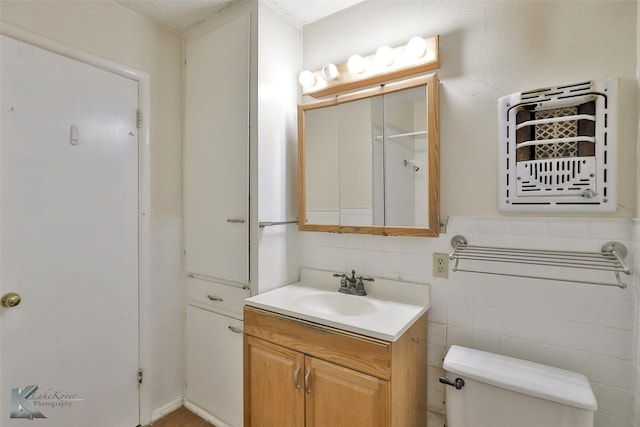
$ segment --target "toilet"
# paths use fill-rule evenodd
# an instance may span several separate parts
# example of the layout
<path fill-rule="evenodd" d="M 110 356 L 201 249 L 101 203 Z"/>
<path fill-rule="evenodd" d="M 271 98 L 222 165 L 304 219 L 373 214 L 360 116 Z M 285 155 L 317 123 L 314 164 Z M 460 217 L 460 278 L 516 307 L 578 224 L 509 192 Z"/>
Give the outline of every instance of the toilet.
<path fill-rule="evenodd" d="M 440 382 L 446 384 L 446 427 L 593 427 L 597 403 L 589 382 L 585 376 L 577 373 L 545 365 L 487 352 L 454 345 L 448 351 L 443 365 L 448 376 L 440 378 Z"/>

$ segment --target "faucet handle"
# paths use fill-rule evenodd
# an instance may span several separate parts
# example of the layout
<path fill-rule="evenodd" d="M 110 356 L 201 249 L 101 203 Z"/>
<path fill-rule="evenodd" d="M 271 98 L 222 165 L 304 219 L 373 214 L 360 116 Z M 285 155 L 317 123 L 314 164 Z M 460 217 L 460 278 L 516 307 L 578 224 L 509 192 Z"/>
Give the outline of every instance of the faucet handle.
<path fill-rule="evenodd" d="M 341 274 L 337 273 L 333 273 L 333 277 L 339 277 L 341 278 L 340 283 L 340 287 L 338 291 L 338 292 L 343 293 L 349 293 L 348 287 L 347 284 L 347 275 L 343 273 Z"/>
<path fill-rule="evenodd" d="M 363 280 L 369 281 L 371 282 L 375 280 L 372 278 L 360 276 L 356 279 L 358 280 L 355 286 L 354 293 L 359 296 L 366 296 L 367 294 L 365 290 Z"/>

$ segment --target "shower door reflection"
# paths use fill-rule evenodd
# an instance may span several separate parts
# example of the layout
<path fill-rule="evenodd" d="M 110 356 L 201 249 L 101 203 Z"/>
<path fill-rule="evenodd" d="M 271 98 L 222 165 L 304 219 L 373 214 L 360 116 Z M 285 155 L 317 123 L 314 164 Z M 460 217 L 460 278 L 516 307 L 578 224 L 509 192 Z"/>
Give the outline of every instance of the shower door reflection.
<path fill-rule="evenodd" d="M 383 127 L 384 131 L 384 159 L 383 163 L 384 183 L 384 226 L 394 226 L 427 227 L 428 209 L 427 136 L 427 106 L 424 88 L 413 88 L 384 95 Z"/>

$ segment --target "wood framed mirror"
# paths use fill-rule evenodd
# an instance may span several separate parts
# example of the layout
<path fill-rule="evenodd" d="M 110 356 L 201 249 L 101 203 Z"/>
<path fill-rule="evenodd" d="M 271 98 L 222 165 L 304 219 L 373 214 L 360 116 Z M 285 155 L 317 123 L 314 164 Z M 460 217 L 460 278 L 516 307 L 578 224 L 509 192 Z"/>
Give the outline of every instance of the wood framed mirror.
<path fill-rule="evenodd" d="M 435 73 L 386 84 L 316 102 L 298 105 L 299 168 L 299 230 L 304 231 L 315 231 L 388 235 L 437 236 L 439 231 L 439 178 L 438 79 Z"/>

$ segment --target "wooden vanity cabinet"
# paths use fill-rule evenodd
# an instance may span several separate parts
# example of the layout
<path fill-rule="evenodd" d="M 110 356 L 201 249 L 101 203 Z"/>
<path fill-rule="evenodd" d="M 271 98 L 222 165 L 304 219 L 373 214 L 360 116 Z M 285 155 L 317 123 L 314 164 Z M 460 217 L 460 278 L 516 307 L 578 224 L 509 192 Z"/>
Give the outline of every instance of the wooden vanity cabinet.
<path fill-rule="evenodd" d="M 244 427 L 422 427 L 426 426 L 426 314 L 395 342 L 376 339 L 246 306 L 244 316 Z"/>

